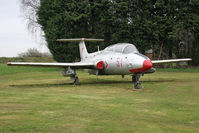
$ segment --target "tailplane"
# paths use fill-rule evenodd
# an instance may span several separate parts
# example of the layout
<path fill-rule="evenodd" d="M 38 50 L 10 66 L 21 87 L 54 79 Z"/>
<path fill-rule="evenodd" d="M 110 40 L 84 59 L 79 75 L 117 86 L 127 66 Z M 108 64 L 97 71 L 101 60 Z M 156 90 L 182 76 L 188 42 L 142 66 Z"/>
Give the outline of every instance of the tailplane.
<path fill-rule="evenodd" d="M 58 39 L 55 41 L 66 42 L 79 42 L 79 49 L 81 60 L 84 60 L 89 54 L 87 51 L 87 49 L 85 45 L 85 42 L 93 42 L 104 41 L 104 39 L 93 39 L 81 38 L 78 38 L 74 39 Z"/>

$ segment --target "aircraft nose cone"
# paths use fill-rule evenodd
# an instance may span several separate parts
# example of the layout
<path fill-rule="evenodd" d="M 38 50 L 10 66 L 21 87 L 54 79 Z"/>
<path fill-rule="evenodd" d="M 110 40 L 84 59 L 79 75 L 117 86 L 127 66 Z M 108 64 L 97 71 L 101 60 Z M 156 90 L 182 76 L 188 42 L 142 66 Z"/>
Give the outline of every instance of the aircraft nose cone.
<path fill-rule="evenodd" d="M 151 69 L 152 68 L 152 64 L 151 60 L 148 59 L 144 61 L 143 64 L 143 69 L 146 70 Z"/>

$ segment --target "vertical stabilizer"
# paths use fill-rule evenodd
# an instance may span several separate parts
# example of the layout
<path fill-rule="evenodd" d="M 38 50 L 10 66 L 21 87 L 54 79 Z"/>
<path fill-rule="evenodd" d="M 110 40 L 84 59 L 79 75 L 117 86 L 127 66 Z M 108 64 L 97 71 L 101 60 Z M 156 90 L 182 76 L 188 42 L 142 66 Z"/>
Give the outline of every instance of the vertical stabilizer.
<path fill-rule="evenodd" d="M 85 45 L 85 42 L 84 41 L 80 41 L 79 45 L 79 49 L 81 60 L 85 60 L 83 59 L 87 58 L 88 54 L 87 49 Z"/>

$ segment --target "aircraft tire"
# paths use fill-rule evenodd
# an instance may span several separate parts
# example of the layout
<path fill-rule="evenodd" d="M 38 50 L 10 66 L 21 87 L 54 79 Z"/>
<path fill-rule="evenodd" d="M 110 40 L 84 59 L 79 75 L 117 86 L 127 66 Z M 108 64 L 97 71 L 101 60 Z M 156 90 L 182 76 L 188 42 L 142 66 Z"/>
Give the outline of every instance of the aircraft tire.
<path fill-rule="evenodd" d="M 134 88 L 135 86 L 135 89 L 140 89 L 140 84 L 135 84 Z"/>
<path fill-rule="evenodd" d="M 79 85 L 79 78 L 77 77 L 75 77 L 74 83 L 75 85 Z"/>
<path fill-rule="evenodd" d="M 141 84 L 139 83 L 135 83 L 134 88 L 136 89 L 140 89 L 141 88 Z"/>

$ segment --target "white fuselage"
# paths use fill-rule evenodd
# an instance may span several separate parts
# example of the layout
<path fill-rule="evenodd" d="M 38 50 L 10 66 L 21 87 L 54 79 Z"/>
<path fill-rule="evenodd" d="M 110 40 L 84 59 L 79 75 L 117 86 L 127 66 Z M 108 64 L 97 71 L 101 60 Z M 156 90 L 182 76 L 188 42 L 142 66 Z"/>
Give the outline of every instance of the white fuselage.
<path fill-rule="evenodd" d="M 112 52 L 104 50 L 102 51 L 101 51 L 89 54 L 80 62 L 90 62 L 97 63 L 101 61 L 103 62 L 103 69 L 99 71 L 99 74 L 102 75 L 125 75 L 130 74 L 141 73 L 146 71 L 152 68 L 152 63 L 147 65 L 149 65 L 144 68 L 143 66 L 145 60 L 149 61 L 151 60 L 147 57 L 138 53 L 133 53 L 123 54 L 125 53 Z M 93 70 L 89 72 L 95 74 L 96 72 L 97 71 Z"/>

